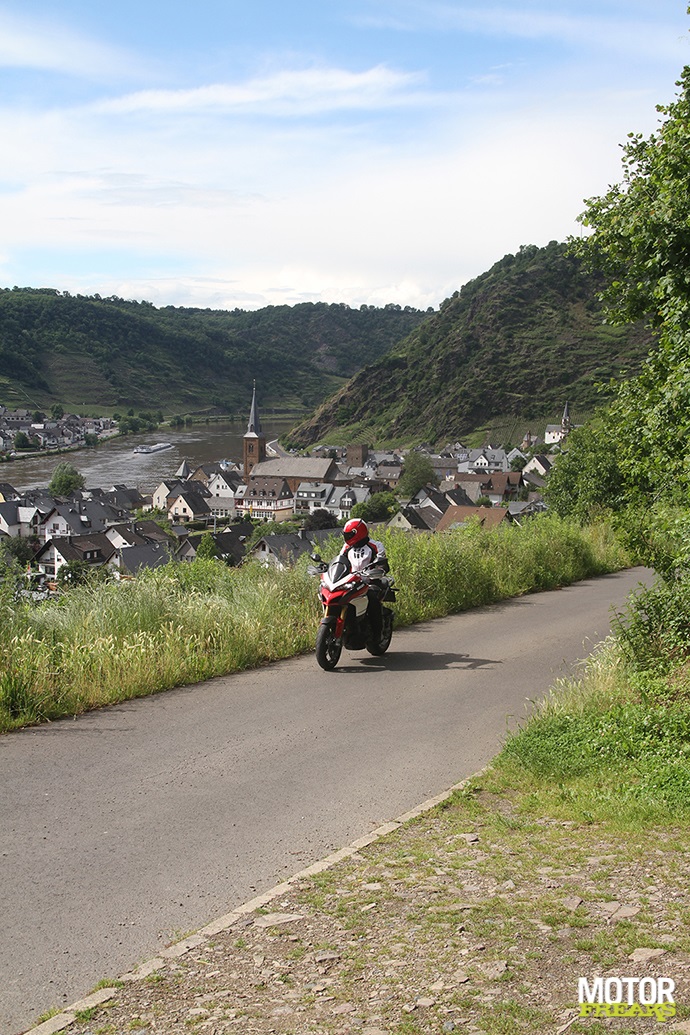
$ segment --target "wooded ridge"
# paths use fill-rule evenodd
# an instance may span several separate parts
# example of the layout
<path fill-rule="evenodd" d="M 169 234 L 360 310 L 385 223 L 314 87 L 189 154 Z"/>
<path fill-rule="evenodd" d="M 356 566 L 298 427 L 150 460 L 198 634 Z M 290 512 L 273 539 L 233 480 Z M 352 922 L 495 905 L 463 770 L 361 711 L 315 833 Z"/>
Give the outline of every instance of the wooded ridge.
<path fill-rule="evenodd" d="M 547 247 L 526 246 L 500 260 L 488 271 L 465 285 L 384 356 L 358 373 L 290 434 L 290 444 L 304 446 L 326 440 L 335 442 L 364 441 L 381 443 L 434 442 L 465 436 L 488 423 L 518 417 L 526 424 L 560 417 L 567 400 L 578 419 L 606 400 L 596 385 L 637 373 L 654 339 L 642 322 L 622 327 L 605 324 L 597 296 L 605 281 L 600 277 L 585 273 L 579 260 L 567 254 L 566 245 L 552 241 Z"/>
<path fill-rule="evenodd" d="M 642 322 L 621 327 L 605 324 L 597 296 L 604 278 L 586 272 L 563 244 L 552 242 L 544 248 L 529 245 L 504 258 L 449 297 L 435 313 L 396 306 L 351 308 L 342 304 L 311 303 L 232 311 L 164 307 L 116 298 L 73 296 L 50 289 L 17 288 L 0 290 L 0 403 L 45 409 L 57 401 L 69 408 L 105 412 L 134 407 L 163 409 L 167 413 L 215 410 L 226 413 L 244 412 L 254 378 L 261 385 L 262 405 L 298 410 L 319 408 L 290 433 L 290 444 L 303 447 L 319 441 L 389 443 L 432 442 L 465 436 L 485 426 L 512 419 L 526 424 L 559 417 L 567 400 L 578 422 L 606 398 L 596 385 L 636 374 L 654 339 Z"/>
<path fill-rule="evenodd" d="M 116 298 L 74 296 L 51 289 L 15 288 L 0 290 L 0 404 L 46 409 L 58 402 L 68 408 L 88 408 L 101 414 L 131 406 L 186 412 L 199 408 L 217 407 L 225 412 L 245 411 L 254 378 L 261 386 L 262 403 L 302 409 L 313 407 L 358 370 L 387 351 L 425 318 L 424 312 L 395 305 L 354 309 L 342 304 L 311 303 L 268 307 L 255 311 L 230 311 L 166 307 Z"/>

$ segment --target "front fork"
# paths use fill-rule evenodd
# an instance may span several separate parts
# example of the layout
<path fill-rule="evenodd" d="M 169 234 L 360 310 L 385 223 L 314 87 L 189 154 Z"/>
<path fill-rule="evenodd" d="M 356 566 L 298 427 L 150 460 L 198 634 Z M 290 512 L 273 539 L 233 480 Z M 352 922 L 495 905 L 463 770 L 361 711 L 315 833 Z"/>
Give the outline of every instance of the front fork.
<path fill-rule="evenodd" d="M 339 607 L 328 605 L 324 608 L 324 614 L 321 620 L 321 624 L 332 626 L 335 639 L 339 643 L 342 637 L 348 607 L 348 603 Z"/>

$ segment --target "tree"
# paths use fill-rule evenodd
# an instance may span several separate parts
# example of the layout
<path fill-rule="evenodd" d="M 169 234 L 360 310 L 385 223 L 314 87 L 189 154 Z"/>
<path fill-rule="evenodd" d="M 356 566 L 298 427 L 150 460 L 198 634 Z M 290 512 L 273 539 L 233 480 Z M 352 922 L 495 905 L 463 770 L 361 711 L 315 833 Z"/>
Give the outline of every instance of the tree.
<path fill-rule="evenodd" d="M 32 443 L 24 431 L 19 431 L 15 434 L 14 441 L 14 446 L 16 449 L 23 450 L 32 448 Z"/>
<path fill-rule="evenodd" d="M 587 208 L 578 221 L 594 230 L 592 234 L 572 242 L 572 248 L 591 268 L 603 270 L 613 279 L 603 294 L 612 320 L 621 324 L 647 316 L 658 327 L 679 324 L 687 331 L 690 308 L 690 283 L 686 275 L 690 264 L 690 180 L 688 176 L 688 155 L 690 151 L 690 67 L 686 65 L 677 84 L 681 89 L 676 101 L 667 106 L 657 105 L 657 112 L 666 117 L 658 131 L 645 140 L 640 134 L 629 134 L 628 143 L 623 146 L 623 184 L 614 186 L 603 197 L 586 200 Z"/>
<path fill-rule="evenodd" d="M 659 334 L 658 346 L 653 349 L 639 376 L 622 383 L 602 425 L 591 433 L 607 436 L 607 447 L 614 455 L 620 479 L 619 506 L 659 500 L 686 505 L 690 488 L 688 444 L 690 433 L 690 244 L 690 180 L 687 157 L 690 152 L 690 67 L 685 68 L 677 85 L 680 90 L 674 103 L 656 107 L 662 118 L 659 130 L 647 139 L 632 133 L 623 148 L 623 182 L 599 198 L 589 199 L 580 221 L 593 232 L 570 245 L 591 267 L 601 269 L 612 279 L 602 295 L 611 322 L 620 323 L 646 317 Z M 602 455 L 603 448 L 589 440 L 590 451 Z"/>
<path fill-rule="evenodd" d="M 85 585 L 99 578 L 103 580 L 105 569 L 90 565 L 87 561 L 74 559 L 69 561 L 60 567 L 57 574 L 56 580 L 59 586 L 63 588 L 70 586 Z"/>
<path fill-rule="evenodd" d="M 216 558 L 218 555 L 216 547 L 211 533 L 207 531 L 203 533 L 196 551 L 196 557 L 199 559 L 209 559 Z"/>
<path fill-rule="evenodd" d="M 290 521 L 274 521 L 264 520 L 257 523 L 251 535 L 246 543 L 246 552 L 249 552 L 263 537 L 271 535 L 279 535 L 296 533 L 300 530 L 300 526 L 296 522 Z"/>
<path fill-rule="evenodd" d="M 59 404 L 54 404 L 51 408 L 51 415 L 53 420 L 57 421 L 61 420 L 64 415 L 64 408 Z"/>
<path fill-rule="evenodd" d="M 617 462 L 616 451 L 611 449 L 608 414 L 603 411 L 598 417 L 572 432 L 568 437 L 566 449 L 557 456 L 544 489 L 544 496 L 550 508 L 561 516 L 573 516 L 583 522 L 589 521 L 604 509 L 618 510 L 623 504 L 621 473 Z"/>
<path fill-rule="evenodd" d="M 71 463 L 64 461 L 57 464 L 53 472 L 53 475 L 48 486 L 48 492 L 54 496 L 68 496 L 76 490 L 83 488 L 85 484 L 85 479 Z"/>
<path fill-rule="evenodd" d="M 388 521 L 399 508 L 398 500 L 392 492 L 383 491 L 374 494 L 366 501 L 355 505 L 352 509 L 351 516 L 355 518 L 359 517 L 368 522 L 379 522 Z"/>
<path fill-rule="evenodd" d="M 410 451 L 405 457 L 398 486 L 398 492 L 404 498 L 412 498 L 424 485 L 438 485 L 438 480 L 430 458 L 426 454 Z"/>
<path fill-rule="evenodd" d="M 22 565 L 25 565 L 33 560 L 35 553 L 30 541 L 25 538 L 17 536 L 18 537 L 4 537 L 0 542 L 0 554 L 4 555 L 5 559 L 13 558 Z"/>
<path fill-rule="evenodd" d="M 304 522 L 304 529 L 308 531 L 330 529 L 335 529 L 338 525 L 338 520 L 329 512 L 322 508 L 317 508 L 307 516 Z"/>

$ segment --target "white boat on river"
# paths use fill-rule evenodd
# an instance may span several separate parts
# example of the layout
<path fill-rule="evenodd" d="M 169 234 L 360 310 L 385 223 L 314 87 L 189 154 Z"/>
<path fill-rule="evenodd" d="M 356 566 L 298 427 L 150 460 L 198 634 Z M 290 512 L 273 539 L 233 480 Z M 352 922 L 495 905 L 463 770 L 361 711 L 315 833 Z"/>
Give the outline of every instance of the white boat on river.
<path fill-rule="evenodd" d="M 168 442 L 161 442 L 151 445 L 142 444 L 135 447 L 133 451 L 135 453 L 143 453 L 148 454 L 158 452 L 172 447 L 172 443 Z"/>

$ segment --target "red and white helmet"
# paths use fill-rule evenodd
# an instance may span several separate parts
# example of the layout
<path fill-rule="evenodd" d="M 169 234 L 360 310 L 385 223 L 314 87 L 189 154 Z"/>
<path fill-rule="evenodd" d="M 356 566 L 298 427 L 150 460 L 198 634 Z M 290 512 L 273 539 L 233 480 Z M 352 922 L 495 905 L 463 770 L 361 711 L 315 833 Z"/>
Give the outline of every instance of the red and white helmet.
<path fill-rule="evenodd" d="M 356 518 L 348 521 L 344 527 L 343 532 L 343 536 L 345 541 L 348 546 L 353 546 L 365 542 L 368 538 L 368 528 L 365 522 L 361 518 Z"/>

